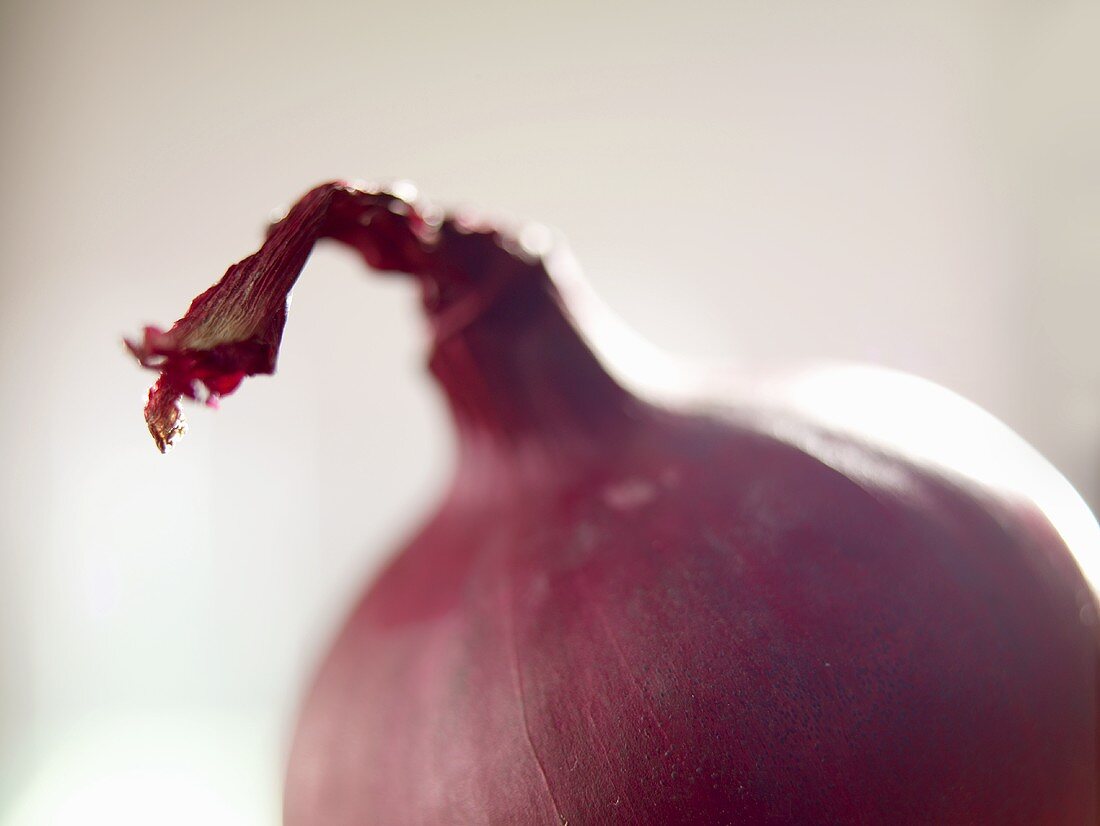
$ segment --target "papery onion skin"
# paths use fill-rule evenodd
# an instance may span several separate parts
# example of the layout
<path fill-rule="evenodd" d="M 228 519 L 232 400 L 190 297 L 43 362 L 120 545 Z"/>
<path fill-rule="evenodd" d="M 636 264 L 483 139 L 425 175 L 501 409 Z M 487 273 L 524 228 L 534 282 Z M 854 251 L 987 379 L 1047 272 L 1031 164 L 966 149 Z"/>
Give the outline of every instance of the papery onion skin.
<path fill-rule="evenodd" d="M 289 765 L 284 807 L 287 826 L 488 823 L 610 824 L 893 823 L 1090 824 L 1100 822 L 1100 646 L 1096 598 L 1073 555 L 1096 550 L 1070 548 L 1033 503 L 797 416 L 748 404 L 691 411 L 637 398 L 604 371 L 577 331 L 542 261 L 521 251 L 507 235 L 449 219 L 417 225 L 418 241 L 384 262 L 420 277 L 436 332 L 431 367 L 452 405 L 460 444 L 450 493 L 421 531 L 393 559 L 356 607 L 325 660 L 303 708 Z M 315 231 L 354 244 L 371 264 L 398 227 L 380 228 L 371 219 L 365 234 Z"/>

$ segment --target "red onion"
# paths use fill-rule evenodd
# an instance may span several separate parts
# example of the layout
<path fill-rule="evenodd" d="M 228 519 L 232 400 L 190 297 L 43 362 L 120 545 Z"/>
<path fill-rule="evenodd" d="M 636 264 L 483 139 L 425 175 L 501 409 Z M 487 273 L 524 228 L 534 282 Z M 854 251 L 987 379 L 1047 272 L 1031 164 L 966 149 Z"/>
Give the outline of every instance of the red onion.
<path fill-rule="evenodd" d="M 446 215 L 394 191 L 330 183 L 309 191 L 271 231 L 260 250 L 233 267 L 167 333 L 151 327 L 131 348 L 142 364 L 160 371 L 145 411 L 150 430 L 162 450 L 180 432 L 179 397 L 216 401 L 252 374 L 273 372 L 290 290 L 318 238 L 333 238 L 354 248 L 372 268 L 406 272 L 418 278 L 435 336 L 430 366 L 448 398 L 459 434 L 459 461 L 446 499 L 371 586 L 336 639 L 304 706 L 289 766 L 284 815 L 288 826 L 490 823 L 878 823 L 1087 824 L 1100 818 L 1100 646 L 1096 596 L 1082 572 L 1084 548 L 1070 548 L 1036 505 L 948 469 L 764 405 L 681 409 L 641 398 L 605 371 L 575 326 L 545 257 L 505 232 Z"/>

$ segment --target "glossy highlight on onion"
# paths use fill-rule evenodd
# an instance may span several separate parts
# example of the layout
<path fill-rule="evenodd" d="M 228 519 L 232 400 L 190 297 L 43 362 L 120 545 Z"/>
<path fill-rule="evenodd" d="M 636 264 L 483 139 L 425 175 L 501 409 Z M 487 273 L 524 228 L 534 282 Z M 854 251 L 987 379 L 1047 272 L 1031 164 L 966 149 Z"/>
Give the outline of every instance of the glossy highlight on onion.
<path fill-rule="evenodd" d="M 287 826 L 361 826 L 365 824 L 1094 824 L 1100 822 L 1100 636 L 1094 578 L 1100 553 L 1096 523 L 1065 482 L 996 424 L 928 391 L 927 428 L 915 420 L 894 442 L 879 438 L 873 410 L 889 384 L 848 384 L 848 402 L 867 394 L 863 424 L 853 428 L 799 406 L 752 398 L 685 405 L 638 391 L 593 351 L 600 330 L 578 324 L 555 271 L 554 255 L 515 234 L 438 211 L 408 191 L 332 182 L 311 190 L 271 229 L 260 250 L 229 269 L 168 332 L 150 326 L 129 348 L 143 365 L 160 372 L 146 408 L 147 424 L 161 450 L 181 434 L 180 397 L 212 402 L 234 391 L 245 376 L 274 371 L 290 290 L 318 239 L 350 245 L 374 270 L 407 272 L 419 284 L 433 333 L 430 366 L 452 409 L 460 446 L 449 492 L 359 601 L 336 638 L 304 702 L 287 773 L 284 816 Z M 1003 474 L 970 472 L 960 457 L 987 433 L 1001 469 L 1024 457 L 1020 487 Z M 960 461 L 915 446 L 956 436 Z"/>

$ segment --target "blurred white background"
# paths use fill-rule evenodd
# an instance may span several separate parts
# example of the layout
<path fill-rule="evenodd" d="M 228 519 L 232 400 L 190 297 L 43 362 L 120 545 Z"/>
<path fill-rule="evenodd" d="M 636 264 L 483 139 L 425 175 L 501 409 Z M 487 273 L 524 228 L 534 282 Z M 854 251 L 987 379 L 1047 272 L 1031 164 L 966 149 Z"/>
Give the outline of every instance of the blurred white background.
<path fill-rule="evenodd" d="M 691 358 L 759 365 L 822 357 L 876 362 L 936 380 L 991 410 L 1050 457 L 1096 507 L 1100 499 L 1100 336 L 1093 325 L 1100 300 L 1100 5 L 1090 0 L 888 3 L 874 2 L 590 3 L 269 3 L 7 0 L 0 8 L 2 116 L 0 263 L 0 820 L 5 824 L 274 824 L 294 705 L 320 646 L 368 575 L 432 500 L 444 478 L 451 447 L 443 407 L 423 368 L 424 334 L 410 283 L 366 277 L 345 251 L 320 247 L 296 293 L 277 380 L 254 380 L 215 414 L 190 408 L 191 434 L 169 458 L 156 454 L 140 417 L 148 376 L 123 355 L 119 338 L 148 322 L 169 323 L 232 262 L 256 248 L 267 213 L 327 177 L 410 178 L 437 203 L 474 205 L 554 225 L 567 235 L 597 291 L 632 325 L 663 348 Z"/>

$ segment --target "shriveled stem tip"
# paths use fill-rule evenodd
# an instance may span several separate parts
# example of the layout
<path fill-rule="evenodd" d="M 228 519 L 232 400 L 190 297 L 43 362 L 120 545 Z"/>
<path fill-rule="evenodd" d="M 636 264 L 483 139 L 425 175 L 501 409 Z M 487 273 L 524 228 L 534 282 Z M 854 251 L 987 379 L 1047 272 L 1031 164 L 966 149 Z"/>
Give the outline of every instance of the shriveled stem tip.
<path fill-rule="evenodd" d="M 427 302 L 434 307 L 458 304 L 434 318 L 438 331 L 451 327 L 505 283 L 533 270 L 545 275 L 541 262 L 519 253 L 517 244 L 489 227 L 473 227 L 461 219 L 444 216 L 417 199 L 415 189 L 406 184 L 374 188 L 336 181 L 323 184 L 309 191 L 271 228 L 260 250 L 230 267 L 219 282 L 194 299 L 185 315 L 166 331 L 152 325 L 145 328 L 141 338 L 124 342 L 142 366 L 161 373 L 148 395 L 144 416 L 157 447 L 164 453 L 185 430 L 179 399 L 186 397 L 215 407 L 219 398 L 232 393 L 246 376 L 273 373 L 286 320 L 287 299 L 317 240 L 329 237 L 353 247 L 374 270 L 399 271 L 422 277 Z M 479 285 L 470 301 L 455 301 L 464 286 Z"/>

